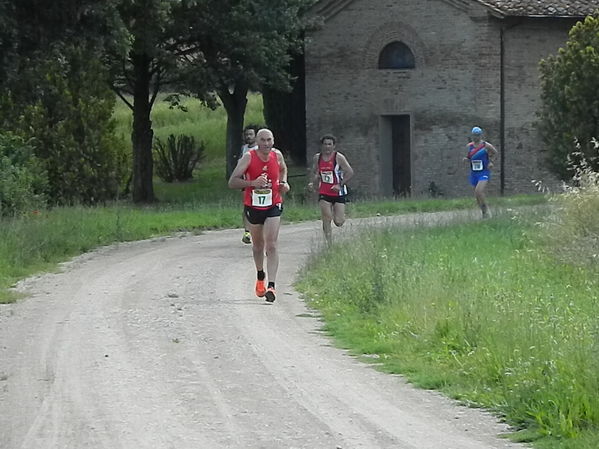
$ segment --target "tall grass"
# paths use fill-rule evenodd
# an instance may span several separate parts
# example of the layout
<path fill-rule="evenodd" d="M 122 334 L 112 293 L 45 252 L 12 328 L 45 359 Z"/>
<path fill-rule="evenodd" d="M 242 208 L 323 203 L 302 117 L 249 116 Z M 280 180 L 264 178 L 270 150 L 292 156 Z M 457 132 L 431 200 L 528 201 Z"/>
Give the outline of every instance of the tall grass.
<path fill-rule="evenodd" d="M 304 272 L 299 288 L 323 314 L 327 328 L 344 345 L 357 353 L 378 354 L 385 370 L 404 374 L 421 387 L 440 389 L 466 402 L 495 409 L 519 429 L 526 429 L 525 440 L 542 438 L 578 440 L 599 435 L 599 348 L 598 343 L 599 321 L 596 312 L 599 301 L 599 272 L 591 268 L 557 265 L 528 234 L 537 231 L 533 224 L 522 224 L 507 217 L 489 222 L 428 229 L 406 230 L 390 228 L 380 232 L 365 232 L 348 245 L 340 244 L 313 260 Z"/>
<path fill-rule="evenodd" d="M 570 165 L 574 174 L 571 182 L 564 185 L 564 194 L 553 196 L 554 213 L 549 216 L 548 220 L 540 224 L 549 247 L 558 258 L 575 264 L 599 264 L 599 172 L 594 171 L 588 161 L 587 162 L 581 153 L 572 155 L 579 161 Z M 593 142 L 599 158 L 599 143 L 596 139 Z"/>
<path fill-rule="evenodd" d="M 167 205 L 144 208 L 133 208 L 121 205 L 101 207 L 80 207 L 58 208 L 24 217 L 3 220 L 0 229 L 0 303 L 9 301 L 14 297 L 4 289 L 19 279 L 37 272 L 53 269 L 57 263 L 100 246 L 118 242 L 138 240 L 160 235 L 167 235 L 178 231 L 199 232 L 204 229 L 228 227 L 236 227 L 240 225 L 240 206 L 226 203 L 213 202 L 208 204 L 198 203 L 175 207 Z"/>

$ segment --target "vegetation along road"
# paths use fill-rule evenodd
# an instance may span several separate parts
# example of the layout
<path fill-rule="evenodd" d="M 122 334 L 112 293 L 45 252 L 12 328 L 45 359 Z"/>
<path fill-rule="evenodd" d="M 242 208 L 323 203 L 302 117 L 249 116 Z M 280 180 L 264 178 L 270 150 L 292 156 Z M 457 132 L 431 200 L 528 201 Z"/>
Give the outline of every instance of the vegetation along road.
<path fill-rule="evenodd" d="M 490 449 L 523 447 L 498 436 L 507 429 L 484 411 L 460 406 L 436 393 L 413 388 L 398 376 L 383 374 L 334 347 L 320 329 L 321 323 L 291 286 L 298 269 L 321 240 L 319 222 L 283 226 L 281 233 L 281 265 L 278 282 L 279 297 L 272 306 L 253 296 L 254 275 L 250 248 L 241 243 L 239 230 L 211 231 L 201 235 L 156 239 L 104 248 L 70 261 L 60 273 L 43 275 L 23 281 L 19 288 L 30 294 L 26 299 L 0 307 L 0 446 L 4 449 L 93 449 L 240 448 Z"/>

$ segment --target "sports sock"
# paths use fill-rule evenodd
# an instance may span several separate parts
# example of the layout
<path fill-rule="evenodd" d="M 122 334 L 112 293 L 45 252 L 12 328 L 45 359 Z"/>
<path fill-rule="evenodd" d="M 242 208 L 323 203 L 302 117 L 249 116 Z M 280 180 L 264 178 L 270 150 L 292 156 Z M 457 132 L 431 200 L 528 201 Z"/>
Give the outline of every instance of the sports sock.
<path fill-rule="evenodd" d="M 268 282 L 268 288 L 271 288 L 271 286 L 274 290 L 275 286 L 275 282 Z"/>
<path fill-rule="evenodd" d="M 265 272 L 262 270 L 258 270 L 257 273 L 257 279 L 260 280 L 264 280 L 265 278 Z"/>

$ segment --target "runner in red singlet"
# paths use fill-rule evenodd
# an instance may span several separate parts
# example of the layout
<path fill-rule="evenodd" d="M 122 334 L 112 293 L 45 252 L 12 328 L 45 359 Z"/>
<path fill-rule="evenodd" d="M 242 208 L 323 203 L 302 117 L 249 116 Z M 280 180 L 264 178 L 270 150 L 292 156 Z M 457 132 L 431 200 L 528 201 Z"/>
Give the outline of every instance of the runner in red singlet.
<path fill-rule="evenodd" d="M 331 135 L 325 135 L 320 139 L 321 145 L 321 152 L 314 155 L 312 170 L 312 180 L 308 185 L 308 190 L 313 190 L 315 185 L 318 183 L 319 203 L 324 234 L 328 244 L 332 243 L 332 227 L 331 222 L 334 222 L 336 226 L 341 227 L 345 221 L 345 207 L 347 191 L 346 183 L 352 178 L 354 173 L 352 168 L 344 155 L 339 152 L 335 151 L 336 143 L 336 138 Z"/>
<path fill-rule="evenodd" d="M 253 249 L 253 256 L 257 272 L 257 279 L 255 288 L 256 296 L 265 297 L 267 301 L 272 302 L 276 299 L 275 284 L 279 261 L 277 244 L 280 225 L 280 219 L 283 209 L 283 200 L 282 195 L 290 190 L 287 180 L 287 168 L 282 153 L 273 147 L 274 139 L 272 132 L 267 129 L 260 129 L 256 135 L 257 148 L 249 151 L 241 157 L 229 180 L 228 186 L 233 189 L 239 189 L 244 188 L 244 211 L 249 224 Z M 264 261 L 265 255 L 267 260 L 267 272 L 264 271 Z M 265 281 L 268 274 L 268 285 Z"/>

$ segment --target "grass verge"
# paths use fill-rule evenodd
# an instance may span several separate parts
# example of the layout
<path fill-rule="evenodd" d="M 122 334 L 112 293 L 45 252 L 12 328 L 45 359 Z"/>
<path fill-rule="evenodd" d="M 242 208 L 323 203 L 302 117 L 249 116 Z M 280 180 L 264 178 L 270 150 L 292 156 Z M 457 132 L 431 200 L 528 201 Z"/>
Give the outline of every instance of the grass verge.
<path fill-rule="evenodd" d="M 531 222 L 543 220 L 521 221 L 504 216 L 490 221 L 428 229 L 424 226 L 411 230 L 391 228 L 380 231 L 367 231 L 347 244 L 334 245 L 328 252 L 314 257 L 303 273 L 298 288 L 323 315 L 325 327 L 341 345 L 357 354 L 374 354 L 379 368 L 388 372 L 401 373 L 419 387 L 437 389 L 465 403 L 494 410 L 516 428 L 515 439 L 534 441 L 538 448 L 596 449 L 599 438 L 599 356 L 597 340 L 599 321 L 595 312 L 599 302 L 598 268 L 557 264 L 536 237 L 539 229 Z"/>

